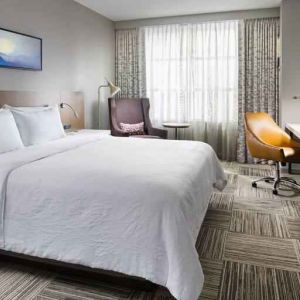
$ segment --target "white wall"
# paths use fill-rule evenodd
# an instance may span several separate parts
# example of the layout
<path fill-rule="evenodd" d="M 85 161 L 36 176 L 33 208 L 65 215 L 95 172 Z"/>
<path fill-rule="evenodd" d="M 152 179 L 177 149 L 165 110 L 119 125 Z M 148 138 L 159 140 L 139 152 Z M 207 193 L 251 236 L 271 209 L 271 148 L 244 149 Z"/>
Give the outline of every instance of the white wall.
<path fill-rule="evenodd" d="M 300 100 L 293 100 L 293 96 L 300 96 L 300 0 L 283 0 L 281 9 L 282 53 L 281 83 L 281 121 L 282 125 L 288 122 L 295 122 L 300 123 Z"/>
<path fill-rule="evenodd" d="M 243 11 L 238 11 L 219 13 L 215 13 L 199 14 L 183 16 L 168 17 L 143 19 L 128 21 L 123 21 L 115 22 L 116 29 L 124 29 L 136 27 L 156 25 L 166 24 L 191 23 L 195 23 L 211 21 L 215 21 L 230 20 L 252 18 L 275 17 L 280 16 L 280 8 L 272 8 L 270 9 L 249 10 Z"/>
<path fill-rule="evenodd" d="M 44 90 L 83 91 L 85 96 L 86 106 L 86 126 L 96 128 L 98 123 L 97 102 L 97 85 L 104 83 L 104 76 L 114 80 L 114 53 L 115 43 L 113 22 L 71 0 L 0 0 L 0 27 L 43 38 L 43 71 L 31 71 L 0 69 L 0 90 L 31 90 L 35 91 Z M 103 101 L 102 116 L 102 127 L 108 127 L 107 114 L 107 102 Z"/>

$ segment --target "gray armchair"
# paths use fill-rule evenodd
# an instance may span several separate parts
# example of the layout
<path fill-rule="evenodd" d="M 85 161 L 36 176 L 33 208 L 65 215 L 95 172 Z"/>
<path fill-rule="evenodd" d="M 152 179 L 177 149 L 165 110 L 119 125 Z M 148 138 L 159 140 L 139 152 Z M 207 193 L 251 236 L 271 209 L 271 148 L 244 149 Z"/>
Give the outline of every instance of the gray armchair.
<path fill-rule="evenodd" d="M 114 136 L 128 137 L 130 134 L 123 132 L 120 128 L 120 123 L 135 124 L 139 123 L 144 122 L 144 129 L 145 135 L 135 137 L 154 138 L 158 138 L 167 139 L 167 131 L 165 130 L 152 127 L 152 124 L 149 117 L 150 104 L 148 98 L 118 98 L 120 99 L 112 98 L 108 98 L 109 110 L 110 124 L 111 130 L 111 134 Z"/>

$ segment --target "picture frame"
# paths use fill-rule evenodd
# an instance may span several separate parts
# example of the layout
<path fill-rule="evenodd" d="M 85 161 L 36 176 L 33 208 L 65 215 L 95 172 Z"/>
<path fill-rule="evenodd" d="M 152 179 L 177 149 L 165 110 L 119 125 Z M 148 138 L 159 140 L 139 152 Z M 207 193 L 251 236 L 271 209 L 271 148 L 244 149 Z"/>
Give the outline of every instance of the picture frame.
<path fill-rule="evenodd" d="M 25 70 L 42 71 L 42 50 L 43 42 L 41 38 L 26 34 L 3 28 L 0 27 L 0 68 L 17 69 Z"/>

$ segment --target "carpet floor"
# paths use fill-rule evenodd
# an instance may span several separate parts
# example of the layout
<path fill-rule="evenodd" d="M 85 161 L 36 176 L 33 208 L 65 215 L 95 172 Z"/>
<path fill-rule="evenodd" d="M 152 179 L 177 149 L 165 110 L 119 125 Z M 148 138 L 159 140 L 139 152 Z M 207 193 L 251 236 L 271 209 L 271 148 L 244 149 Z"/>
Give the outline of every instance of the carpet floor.
<path fill-rule="evenodd" d="M 197 240 L 197 248 L 205 276 L 204 289 L 199 299 L 270 300 L 287 300 L 300 299 L 300 193 L 286 188 L 281 190 L 278 197 L 273 195 L 271 186 L 266 183 L 260 183 L 257 189 L 251 187 L 252 178 L 271 175 L 273 171 L 272 166 L 242 165 L 234 163 L 223 163 L 228 176 L 228 184 L 223 192 L 215 192 L 211 197 L 208 211 Z M 59 271 L 51 271 L 25 263 L 7 261 L 1 256 L 0 261 L 0 300 L 32 300 L 62 300 L 131 299 L 140 300 L 153 299 L 162 300 L 173 299 L 164 288 L 143 289 L 127 287 L 118 283 L 107 283 L 92 277 L 76 275 Z M 292 176 L 299 181 L 300 176 Z"/>

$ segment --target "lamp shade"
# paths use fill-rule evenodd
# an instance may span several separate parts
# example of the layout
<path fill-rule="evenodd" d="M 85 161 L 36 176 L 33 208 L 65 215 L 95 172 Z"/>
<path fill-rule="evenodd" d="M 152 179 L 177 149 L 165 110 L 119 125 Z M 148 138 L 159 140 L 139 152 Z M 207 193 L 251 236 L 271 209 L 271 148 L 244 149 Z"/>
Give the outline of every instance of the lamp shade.
<path fill-rule="evenodd" d="M 110 93 L 112 97 L 114 96 L 120 92 L 120 88 L 119 87 L 114 85 L 112 82 L 108 81 L 107 82 L 108 86 L 110 90 Z"/>

